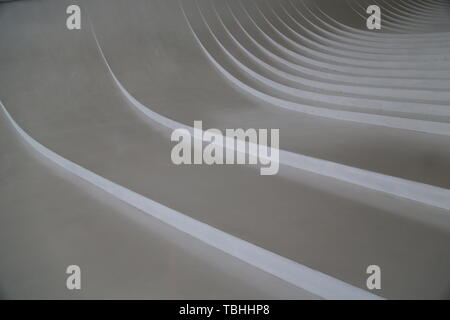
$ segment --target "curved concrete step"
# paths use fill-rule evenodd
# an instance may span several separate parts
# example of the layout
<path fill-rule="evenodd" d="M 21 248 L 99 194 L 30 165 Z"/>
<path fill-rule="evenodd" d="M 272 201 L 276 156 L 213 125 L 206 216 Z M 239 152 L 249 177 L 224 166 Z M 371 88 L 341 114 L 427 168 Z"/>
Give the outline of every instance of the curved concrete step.
<path fill-rule="evenodd" d="M 370 260 L 375 259 L 393 280 L 382 288 L 381 295 L 388 297 L 442 297 L 446 295 L 449 260 L 445 258 L 450 228 L 449 211 L 346 183 L 330 177 L 337 174 L 347 178 L 355 174 L 355 166 L 348 166 L 349 172 L 335 166 L 339 162 L 374 168 L 386 172 L 392 168 L 393 173 L 445 185 L 445 181 L 432 176 L 436 172 L 445 172 L 445 165 L 431 166 L 418 160 L 425 153 L 435 161 L 446 158 L 445 137 L 387 128 L 383 129 L 330 120 L 279 110 L 230 86 L 210 63 L 190 32 L 177 1 L 154 2 L 135 0 L 132 4 L 117 0 L 82 2 L 83 12 L 91 12 L 108 60 L 102 58 L 88 28 L 74 33 L 61 32 L 59 16 L 53 14 L 71 2 L 45 0 L 41 2 L 15 2 L 0 21 L 1 51 L 2 70 L 0 94 L 12 116 L 8 118 L 23 139 L 50 159 L 113 194 L 189 232 L 193 229 L 194 234 L 206 241 L 216 240 L 222 248 L 302 286 L 311 288 L 327 297 L 365 295 L 365 269 Z M 285 163 L 302 161 L 302 170 L 281 166 L 279 176 L 259 177 L 252 167 L 176 167 L 170 163 L 170 129 L 177 125 L 188 126 L 192 119 L 204 119 L 207 127 L 280 127 L 285 137 L 281 146 L 291 152 L 283 153 Z M 336 151 L 358 152 L 337 161 L 319 161 L 315 158 L 300 156 L 303 147 L 311 154 L 317 152 L 326 158 L 336 160 Z M 393 148 L 386 163 L 373 138 L 378 138 L 383 148 Z M 394 194 L 404 192 L 395 178 L 386 184 Z M 127 106 L 131 102 L 151 119 L 144 118 Z M 237 75 L 248 82 L 248 75 L 236 68 Z M 427 190 L 421 188 L 419 197 L 428 197 Z M 439 263 L 429 264 L 435 257 L 440 257 Z M 15 21 L 29 21 L 20 25 Z"/>

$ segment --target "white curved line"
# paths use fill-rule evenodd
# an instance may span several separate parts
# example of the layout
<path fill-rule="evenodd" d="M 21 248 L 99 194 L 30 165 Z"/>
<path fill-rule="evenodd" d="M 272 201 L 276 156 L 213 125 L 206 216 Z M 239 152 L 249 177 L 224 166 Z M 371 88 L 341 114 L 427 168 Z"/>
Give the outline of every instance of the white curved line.
<path fill-rule="evenodd" d="M 306 114 L 334 119 L 363 123 L 380 126 L 421 132 L 442 135 L 450 136 L 450 124 L 430 121 L 394 117 L 341 110 L 336 110 L 320 107 L 310 106 L 289 101 L 272 96 L 253 88 L 247 84 L 238 79 L 218 63 L 205 47 L 191 25 L 190 22 L 183 9 L 184 14 L 191 31 L 200 47 L 208 58 L 224 76 L 231 82 L 245 91 L 256 97 L 261 99 L 275 106 Z"/>
<path fill-rule="evenodd" d="M 371 99 L 388 99 L 392 98 L 396 99 L 406 97 L 416 99 L 433 100 L 433 102 L 450 102 L 450 93 L 446 91 L 438 91 L 418 89 L 390 88 L 367 87 L 360 84 L 350 84 L 345 82 L 337 84 L 318 73 L 314 74 L 314 78 L 309 78 L 311 74 L 300 76 L 289 73 L 268 63 L 266 59 L 262 59 L 254 54 L 255 47 L 262 55 L 271 57 L 268 53 L 255 44 L 251 38 L 243 31 L 242 35 L 248 38 L 253 45 L 253 50 L 247 47 L 243 42 L 243 40 L 239 40 L 225 22 L 219 13 L 214 2 L 212 2 L 212 9 L 220 24 L 225 32 L 235 45 L 263 69 L 290 82 L 294 82 L 301 85 L 318 89 L 327 90 L 331 92 L 341 92 L 350 95 L 363 95 L 369 91 Z"/>
<path fill-rule="evenodd" d="M 250 34 L 239 20 L 236 15 L 235 9 L 232 9 L 228 2 L 225 1 L 225 5 L 230 12 L 236 23 L 255 45 L 268 55 L 274 60 L 292 70 L 311 75 L 321 74 L 321 76 L 334 81 L 343 81 L 347 83 L 352 83 L 355 81 L 360 84 L 372 85 L 379 86 L 398 87 L 398 78 L 393 78 L 370 75 L 361 75 L 342 73 L 335 71 L 329 70 L 325 73 L 316 67 L 314 66 L 307 66 L 311 63 L 308 61 L 302 61 L 301 64 L 295 64 L 281 55 L 272 52 L 274 46 L 270 44 L 273 48 L 270 50 L 266 48 L 267 44 L 260 43 L 260 40 L 257 41 L 255 37 Z M 416 87 L 421 86 L 426 83 L 432 84 L 432 89 L 448 89 L 446 83 L 450 85 L 450 81 L 446 80 L 434 80 L 431 78 L 424 79 L 423 76 L 421 79 L 413 78 L 400 78 L 404 86 Z M 252 25 L 259 32 L 259 31 L 252 21 L 251 27 Z M 269 40 L 264 37 L 262 38 L 271 43 Z M 305 66 L 301 65 L 306 62 Z M 431 88 L 427 86 L 429 90 Z"/>
<path fill-rule="evenodd" d="M 330 46 L 323 45 L 307 38 L 300 33 L 296 33 L 277 13 L 275 9 L 266 2 L 259 2 L 253 4 L 263 18 L 276 34 L 291 46 L 296 49 L 295 52 L 303 53 L 302 51 L 309 53 L 317 58 L 321 58 L 334 63 L 343 63 L 349 66 L 363 67 L 370 72 L 373 68 L 394 70 L 399 73 L 413 69 L 416 70 L 427 70 L 431 71 L 449 68 L 448 65 L 442 60 L 433 59 L 429 60 L 409 61 L 412 56 L 405 56 L 392 60 L 393 56 L 384 54 L 354 53 L 348 50 L 343 50 L 335 47 L 330 50 Z M 292 34 L 298 41 L 295 40 L 286 34 Z M 281 29 L 287 30 L 285 35 Z"/>
<path fill-rule="evenodd" d="M 258 6 L 250 7 L 257 16 L 253 16 L 248 8 L 239 0 L 235 1 L 256 27 L 261 35 L 275 47 L 286 55 L 297 61 L 309 63 L 319 68 L 325 68 L 337 72 L 348 73 L 354 75 L 360 75 L 365 76 L 369 74 L 384 77 L 392 77 L 396 78 L 400 75 L 403 77 L 425 77 L 428 79 L 444 79 L 449 80 L 448 73 L 443 70 L 436 69 L 430 70 L 424 73 L 424 69 L 407 69 L 403 68 L 398 70 L 391 68 L 368 67 L 352 65 L 355 61 L 351 60 L 346 63 L 341 59 L 337 57 L 329 57 L 325 54 L 312 50 L 288 40 L 286 36 L 278 30 L 272 24 L 261 11 Z M 299 46 L 303 49 L 296 50 L 289 47 L 285 42 L 289 42 L 291 46 Z M 274 37 L 269 33 L 267 29 L 272 31 L 278 36 Z M 342 60 L 340 64 L 336 62 Z"/>
<path fill-rule="evenodd" d="M 447 106 L 429 103 L 423 103 L 399 101 L 393 101 L 380 98 L 375 99 L 371 98 L 350 96 L 348 94 L 342 95 L 325 92 L 317 92 L 307 89 L 301 89 L 292 87 L 276 81 L 250 68 L 245 62 L 241 62 L 234 53 L 228 50 L 212 29 L 201 9 L 197 6 L 198 10 L 203 22 L 211 36 L 226 56 L 245 73 L 257 81 L 273 89 L 290 95 L 294 97 L 306 99 L 310 101 L 329 104 L 336 108 L 345 108 L 366 109 L 387 112 L 396 112 L 406 114 L 446 116 L 450 116 L 450 108 Z M 250 58 L 253 63 L 260 64 L 258 58 L 254 57 L 249 53 Z M 394 118 L 403 118 L 401 117 L 388 116 Z M 238 45 L 239 49 L 246 50 L 241 48 Z"/>
<path fill-rule="evenodd" d="M 385 50 L 373 50 L 366 52 L 361 51 L 361 46 L 360 48 L 349 46 L 344 43 L 325 38 L 318 34 L 310 30 L 307 26 L 309 23 L 307 19 L 303 19 L 302 23 L 294 20 L 290 12 L 285 9 L 282 1 L 276 6 L 269 5 L 267 2 L 264 2 L 267 7 L 290 32 L 295 38 L 327 51 L 329 54 L 330 51 L 351 57 L 373 60 L 379 61 L 381 63 L 387 60 L 399 62 L 403 61 L 416 62 L 420 63 L 424 62 L 428 59 L 434 61 L 445 61 L 449 56 L 445 54 L 434 55 L 408 54 L 404 54 L 388 52 Z M 299 31 L 296 27 L 300 28 Z M 306 22 L 306 25 L 302 24 Z M 308 34 L 310 38 L 306 36 Z"/>
<path fill-rule="evenodd" d="M 279 152 L 280 163 L 295 168 L 315 173 L 324 176 L 333 178 L 370 189 L 423 203 L 429 205 L 445 209 L 450 211 L 450 190 L 417 182 L 373 172 L 303 155 L 280 149 L 269 148 L 270 152 Z M 111 68 L 106 58 L 100 45 L 92 25 L 91 30 L 100 54 L 110 74 L 120 91 L 130 103 L 150 119 L 170 129 L 184 128 L 193 133 L 194 128 L 168 118 L 153 111 L 141 103 L 130 94 L 123 86 L 117 78 Z M 239 143 L 235 151 L 248 153 L 248 150 L 239 149 Z"/>
<path fill-rule="evenodd" d="M 100 176 L 57 154 L 35 140 L 24 131 L 15 121 L 0 100 L 1 108 L 9 121 L 21 137 L 35 150 L 54 163 L 82 179 L 94 185 L 115 197 L 171 226 L 247 263 L 314 294 L 326 299 L 382 299 L 382 298 L 327 275 L 240 239 L 152 200 Z"/>

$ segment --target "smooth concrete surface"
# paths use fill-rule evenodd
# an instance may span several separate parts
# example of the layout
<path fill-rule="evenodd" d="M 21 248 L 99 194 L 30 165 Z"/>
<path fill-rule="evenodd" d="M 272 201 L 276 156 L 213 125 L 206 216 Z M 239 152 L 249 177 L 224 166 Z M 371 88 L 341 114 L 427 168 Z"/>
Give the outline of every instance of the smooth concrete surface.
<path fill-rule="evenodd" d="M 446 84 L 449 49 L 443 40 L 450 38 L 444 19 L 439 25 L 408 22 L 368 40 L 353 3 L 322 1 L 187 1 L 82 1 L 83 29 L 69 32 L 65 27 L 67 1 L 35 0 L 0 4 L 0 100 L 20 129 L 51 151 L 112 182 L 214 228 L 355 287 L 365 289 L 366 267 L 373 263 L 383 267 L 383 288 L 374 294 L 387 298 L 449 298 L 450 211 L 283 165 L 278 176 L 262 177 L 250 166 L 174 166 L 171 161 L 170 129 L 134 108 L 118 88 L 102 56 L 102 51 L 116 77 L 135 99 L 158 114 L 186 125 L 202 119 L 206 128 L 280 128 L 281 147 L 286 150 L 435 187 L 449 187 L 449 136 L 323 118 L 277 107 L 253 96 L 231 81 L 211 62 L 211 57 L 248 86 L 272 96 L 313 107 L 337 109 L 339 100 L 345 110 L 396 118 L 413 119 L 445 124 L 449 98 Z M 4 297 L 73 297 L 64 287 L 66 260 L 75 259 L 93 274 L 79 297 L 200 298 L 311 298 L 318 297 L 245 263 L 173 229 L 107 195 L 41 157 L 26 144 L 2 112 L 1 211 L 2 260 L 0 289 Z M 193 284 L 201 272 L 211 276 L 200 287 Z M 357 66 L 357 59 L 373 62 L 373 66 Z M 371 50 L 386 47 L 386 58 Z M 335 53 L 338 37 L 347 39 Z M 371 110 L 370 104 L 380 101 L 380 109 Z M 447 7 L 441 2 L 434 11 L 442 12 Z M 290 68 L 294 65 L 307 69 L 309 73 Z M 432 38 L 420 32 L 433 32 L 440 30 Z M 376 1 L 384 5 L 396 5 L 389 1 Z M 316 63 L 302 62 L 303 55 Z M 265 78 L 256 81 L 251 72 Z M 296 13 L 294 20 L 286 12 Z"/>
<path fill-rule="evenodd" d="M 268 104 L 245 93 L 236 94 L 236 88 L 225 81 L 219 72 L 213 69 L 187 27 L 178 5 L 174 3 L 170 13 L 178 19 L 164 19 L 164 8 L 169 4 L 164 4 L 161 9 L 152 7 L 151 13 L 131 7 L 126 10 L 119 0 L 118 7 L 108 6 L 98 12 L 99 17 L 94 16 L 95 10 L 91 8 L 96 34 L 114 73 L 131 95 L 154 111 L 168 118 L 192 126 L 194 120 L 202 119 L 205 128 L 263 128 L 274 127 L 279 128 L 283 135 L 280 141 L 280 148 L 286 150 L 359 168 L 444 187 L 448 187 L 450 182 L 443 173 L 450 171 L 450 138 L 436 135 L 424 135 L 409 131 L 371 126 L 344 121 L 331 121 L 326 119 L 288 111 Z M 183 1 L 185 7 L 196 7 L 189 1 Z M 186 85 L 192 78 L 196 79 L 197 85 Z M 160 56 L 165 56 L 167 61 L 155 63 Z M 360 92 L 370 92 L 370 88 L 359 88 Z M 337 96 L 328 96 L 328 101 L 335 101 Z M 447 97 L 443 107 L 447 110 L 449 98 Z M 224 1 L 217 1 L 217 6 L 225 6 Z M 114 17 L 110 19 L 99 19 L 104 15 Z M 421 109 L 429 111 L 430 107 L 425 104 Z M 129 18 L 118 18 L 125 14 L 129 14 Z M 242 70 L 238 75 L 248 77 Z M 405 81 L 397 79 L 397 85 Z M 231 69 L 233 65 L 224 60 Z M 175 28 L 173 20 L 180 26 Z M 176 93 L 176 98 L 168 98 Z M 204 34 L 209 33 L 205 26 Z M 168 25 L 158 29 L 159 25 Z M 377 101 L 381 106 L 384 101 Z M 153 39 L 149 41 L 143 41 L 147 38 Z M 152 43 L 158 43 L 157 48 Z"/>
<path fill-rule="evenodd" d="M 3 116 L 0 122 L 2 176 L 0 210 L 2 214 L 0 220 L 0 291 L 2 299 L 151 299 L 188 299 L 197 298 L 220 299 L 242 299 L 250 297 L 264 299 L 318 298 L 216 250 L 147 216 L 59 169 L 48 165 L 47 161 L 21 142 L 13 129 Z M 66 277 L 65 268 L 74 262 L 82 268 L 82 291 L 68 291 L 65 286 Z"/>
<path fill-rule="evenodd" d="M 326 299 L 378 299 L 379 297 L 334 278 L 252 244 L 174 210 L 100 176 L 55 153 L 32 138 L 15 122 L 3 105 L 1 105 L 3 111 L 10 123 L 16 131 L 34 150 L 42 155 L 49 161 L 89 183 L 138 209 L 179 230 L 218 249 L 292 284 Z"/>

